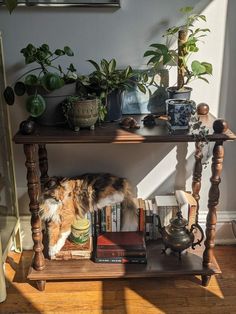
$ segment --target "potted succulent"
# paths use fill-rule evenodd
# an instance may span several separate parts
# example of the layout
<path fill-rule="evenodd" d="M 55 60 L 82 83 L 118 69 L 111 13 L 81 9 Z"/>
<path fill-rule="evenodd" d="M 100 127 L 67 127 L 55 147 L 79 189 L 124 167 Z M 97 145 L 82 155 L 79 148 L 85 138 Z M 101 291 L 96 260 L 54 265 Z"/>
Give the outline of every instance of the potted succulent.
<path fill-rule="evenodd" d="M 67 68 L 65 72 L 60 65 L 56 63 L 57 59 L 63 56 L 72 57 L 74 54 L 70 47 L 66 46 L 62 49 L 51 50 L 47 44 L 43 44 L 37 48 L 33 44 L 29 44 L 20 51 L 24 55 L 26 65 L 32 64 L 36 64 L 36 66 L 28 70 L 19 78 L 17 80 L 13 87 L 7 86 L 4 92 L 5 101 L 11 106 L 15 100 L 15 94 L 20 97 L 26 93 L 30 96 L 26 99 L 26 109 L 32 117 L 36 118 L 39 123 L 46 125 L 51 125 L 63 123 L 65 120 L 59 105 L 68 95 L 73 95 L 75 92 L 75 84 L 77 77 L 76 70 L 72 62 Z"/>
<path fill-rule="evenodd" d="M 190 98 L 192 88 L 187 85 L 192 81 L 198 79 L 202 80 L 208 83 L 207 76 L 212 74 L 212 66 L 209 62 L 195 60 L 191 61 L 190 60 L 193 54 L 199 51 L 199 44 L 210 30 L 207 28 L 194 27 L 194 23 L 199 20 L 206 21 L 206 17 L 201 14 L 196 14 L 192 13 L 193 7 L 185 7 L 179 10 L 186 16 L 183 25 L 170 27 L 163 36 L 166 38 L 166 44 L 155 43 L 150 45 L 150 49 L 145 52 L 144 56 L 150 58 L 147 64 L 151 64 L 155 68 L 166 67 L 175 65 L 177 68 L 177 85 L 168 88 L 168 99 L 166 101 L 166 109 L 171 118 L 171 124 L 174 129 L 189 129 L 188 125 L 190 116 L 195 110 L 195 104 Z M 173 38 L 177 40 L 177 45 L 176 49 L 171 49 L 170 47 L 173 42 Z M 187 100 L 185 109 L 185 100 Z M 186 119 L 186 112 L 188 116 Z"/>
<path fill-rule="evenodd" d="M 115 59 L 108 60 L 102 59 L 99 64 L 93 60 L 87 60 L 94 66 L 95 70 L 88 77 L 87 88 L 90 94 L 95 94 L 100 99 L 101 103 L 99 107 L 101 120 L 105 119 L 107 121 L 115 121 L 120 120 L 122 115 L 121 100 L 122 92 L 135 86 L 144 93 L 146 92 L 146 84 L 148 79 L 147 75 L 142 75 L 131 68 L 131 66 L 127 66 L 126 68 L 121 70 L 117 69 L 117 63 Z"/>

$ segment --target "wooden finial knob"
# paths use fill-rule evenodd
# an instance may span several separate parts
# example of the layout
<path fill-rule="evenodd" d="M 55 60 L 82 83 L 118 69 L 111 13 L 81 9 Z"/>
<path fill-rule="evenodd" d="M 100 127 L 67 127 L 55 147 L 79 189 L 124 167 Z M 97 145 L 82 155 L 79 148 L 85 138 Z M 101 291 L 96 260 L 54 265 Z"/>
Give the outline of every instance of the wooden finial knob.
<path fill-rule="evenodd" d="M 209 105 L 205 103 L 199 103 L 197 107 L 197 113 L 200 115 L 207 115 L 209 112 Z"/>
<path fill-rule="evenodd" d="M 227 131 L 228 127 L 228 123 L 223 119 L 219 119 L 215 120 L 213 124 L 213 128 L 214 132 L 219 134 L 221 133 L 225 133 Z"/>

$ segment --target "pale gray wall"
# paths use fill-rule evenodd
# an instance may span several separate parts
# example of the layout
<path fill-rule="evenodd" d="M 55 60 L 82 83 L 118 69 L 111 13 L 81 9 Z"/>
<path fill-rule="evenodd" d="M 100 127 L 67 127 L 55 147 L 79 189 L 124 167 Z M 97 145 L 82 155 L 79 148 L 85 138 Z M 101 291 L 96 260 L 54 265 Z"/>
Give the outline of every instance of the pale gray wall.
<path fill-rule="evenodd" d="M 74 57 L 74 63 L 78 65 L 79 72 L 87 72 L 91 70 L 85 60 L 91 58 L 98 59 L 116 57 L 120 66 L 129 64 L 133 66 L 141 66 L 144 62 L 142 55 L 150 43 L 156 40 L 160 41 L 162 32 L 171 20 L 170 25 L 180 19 L 180 15 L 176 13 L 180 7 L 196 4 L 199 8 L 204 8 L 210 2 L 209 10 L 212 14 L 212 23 L 213 27 L 210 42 L 216 42 L 215 37 L 223 38 L 224 32 L 224 13 L 221 8 L 227 6 L 227 1 L 187 0 L 121 0 L 122 8 L 118 10 L 86 9 L 70 8 L 65 9 L 29 8 L 19 8 L 10 16 L 4 9 L 0 7 L 0 28 L 3 33 L 6 67 L 8 82 L 12 82 L 20 73 L 24 66 L 22 57 L 18 51 L 30 42 L 36 44 L 49 43 L 52 48 L 59 48 L 69 44 L 79 54 Z M 185 186 L 185 181 L 190 175 L 190 165 L 193 160 L 190 150 L 190 156 L 186 171 L 182 165 L 182 172 L 175 172 L 176 162 L 176 148 L 174 144 L 150 144 L 130 145 L 69 145 L 51 146 L 48 151 L 50 162 L 50 174 L 73 175 L 89 171 L 107 171 L 129 178 L 134 186 L 142 186 L 148 176 L 146 191 L 150 190 L 150 194 L 160 192 L 171 192 L 176 188 L 181 188 Z M 227 158 L 227 162 L 224 174 L 225 182 L 222 186 L 226 195 L 222 204 L 222 210 L 235 210 L 235 196 L 228 197 L 226 185 L 234 186 L 232 171 L 234 164 L 233 156 L 235 152 L 235 144 L 226 147 L 231 153 Z M 25 202 L 25 175 L 24 158 L 21 146 L 14 145 L 17 183 L 22 213 L 29 209 L 22 207 Z M 219 62 L 222 56 L 223 46 L 222 39 L 216 52 L 209 47 L 203 52 L 215 66 L 216 70 L 212 82 L 207 88 L 212 88 L 221 84 Z M 20 100 L 11 110 L 11 117 L 13 132 L 17 130 L 19 124 L 26 116 L 23 104 Z M 201 96 L 197 95 L 202 88 L 194 90 L 194 96 L 197 102 L 202 101 L 211 102 L 213 113 L 218 111 L 218 102 L 212 101 L 214 92 L 208 91 Z M 173 166 L 172 171 L 166 167 L 166 175 L 157 169 L 168 153 L 172 154 L 169 163 Z M 233 95 L 227 103 L 227 109 L 221 114 L 228 117 L 233 126 L 234 121 L 231 115 L 233 104 Z M 231 12 L 231 18 L 227 26 L 230 27 L 234 26 L 233 16 Z M 203 179 L 209 183 L 208 174 L 204 172 Z M 202 200 L 207 199 L 207 192 L 204 188 Z M 184 147 L 180 143 L 178 151 L 184 153 Z M 235 46 L 235 41 L 231 40 L 231 44 Z M 233 56 L 232 64 L 236 65 Z M 235 6 L 234 0 L 229 2 Z M 221 32 L 216 28 L 221 26 Z M 232 77 L 234 73 L 231 65 Z M 138 192 L 142 196 L 142 190 Z"/>

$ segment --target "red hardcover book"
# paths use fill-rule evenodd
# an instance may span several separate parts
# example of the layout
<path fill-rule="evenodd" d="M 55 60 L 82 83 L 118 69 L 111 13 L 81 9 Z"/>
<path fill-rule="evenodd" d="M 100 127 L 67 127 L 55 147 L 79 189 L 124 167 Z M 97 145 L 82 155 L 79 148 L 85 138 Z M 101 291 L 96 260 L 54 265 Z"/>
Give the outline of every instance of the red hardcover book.
<path fill-rule="evenodd" d="M 107 232 L 98 236 L 97 241 L 97 250 L 120 250 L 125 252 L 126 251 L 146 251 L 146 247 L 143 232 L 137 231 L 133 232 Z"/>

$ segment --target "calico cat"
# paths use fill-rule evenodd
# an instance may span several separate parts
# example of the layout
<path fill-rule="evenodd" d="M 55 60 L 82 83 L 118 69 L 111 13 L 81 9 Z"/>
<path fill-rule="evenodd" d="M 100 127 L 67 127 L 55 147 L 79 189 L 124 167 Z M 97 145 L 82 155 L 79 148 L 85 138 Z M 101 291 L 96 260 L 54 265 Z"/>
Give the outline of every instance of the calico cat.
<path fill-rule="evenodd" d="M 100 174 L 86 174 L 73 178 L 65 178 L 60 180 L 53 186 L 46 190 L 40 203 L 40 214 L 42 219 L 47 222 L 49 238 L 49 256 L 52 258 L 60 251 L 71 232 L 71 226 L 76 217 L 84 217 L 87 212 L 101 209 L 106 206 L 117 203 L 121 203 L 122 212 L 121 231 L 136 231 L 138 227 L 137 209 L 133 201 L 130 185 L 126 179 L 109 174 Z"/>

